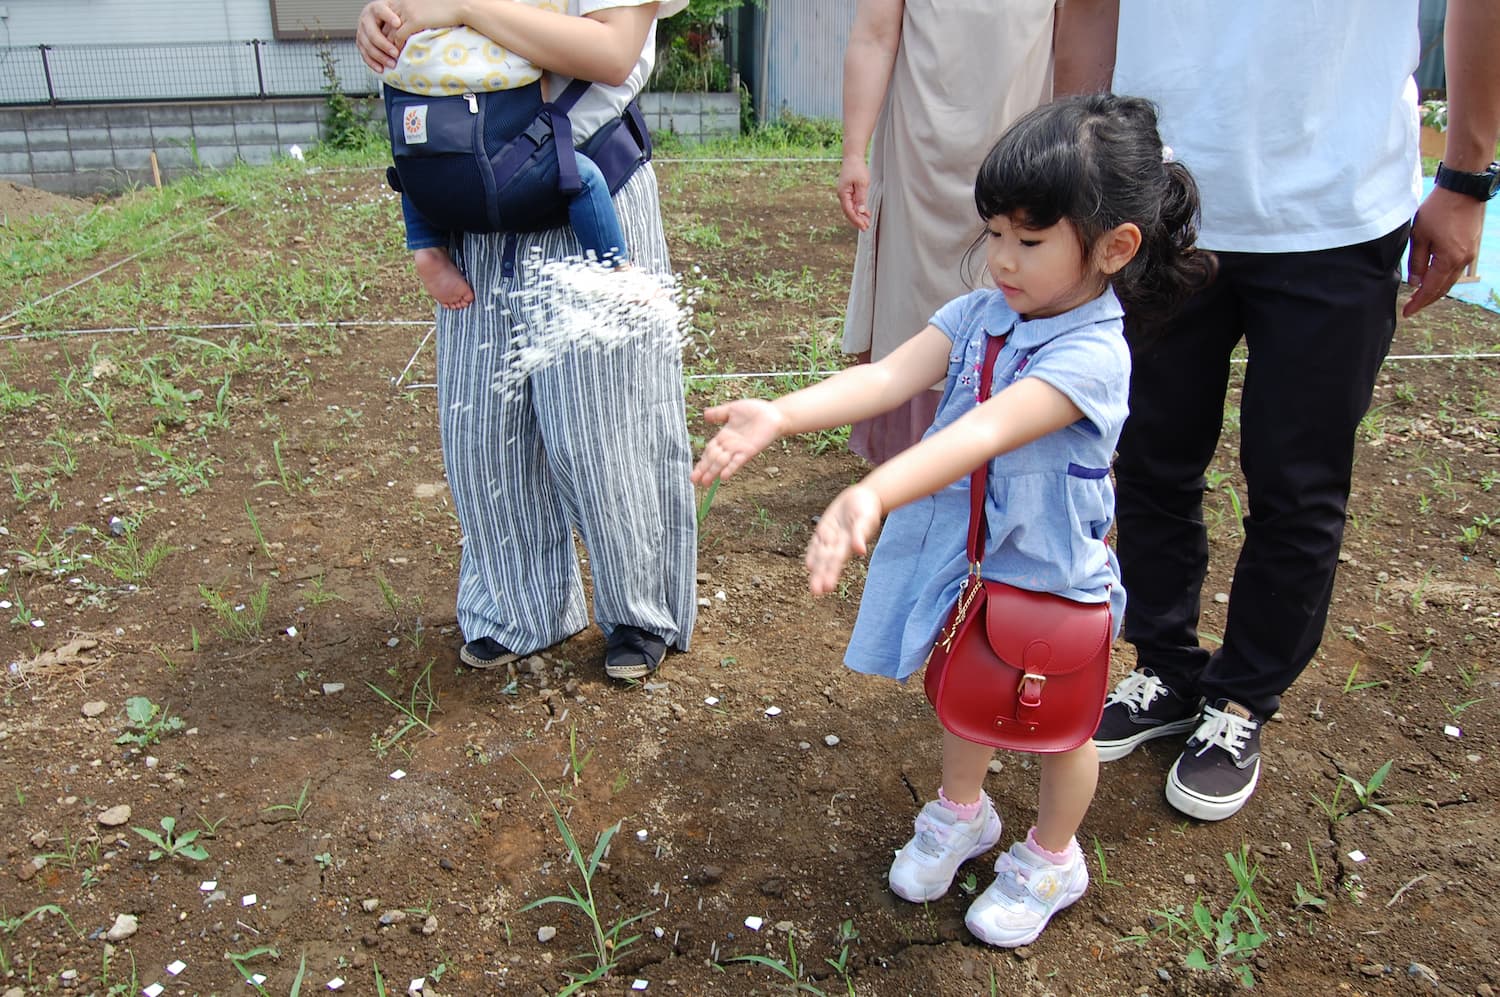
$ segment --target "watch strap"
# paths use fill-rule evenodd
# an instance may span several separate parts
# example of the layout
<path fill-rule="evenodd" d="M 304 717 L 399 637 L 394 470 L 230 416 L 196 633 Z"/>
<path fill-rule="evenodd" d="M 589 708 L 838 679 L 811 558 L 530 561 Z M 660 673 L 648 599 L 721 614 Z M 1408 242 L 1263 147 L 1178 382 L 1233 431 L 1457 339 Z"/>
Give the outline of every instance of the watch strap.
<path fill-rule="evenodd" d="M 1500 185 L 1500 163 L 1492 162 L 1486 170 L 1481 172 L 1468 172 L 1454 170 L 1439 162 L 1434 182 L 1439 187 L 1483 201 L 1487 201 L 1494 197 Z"/>

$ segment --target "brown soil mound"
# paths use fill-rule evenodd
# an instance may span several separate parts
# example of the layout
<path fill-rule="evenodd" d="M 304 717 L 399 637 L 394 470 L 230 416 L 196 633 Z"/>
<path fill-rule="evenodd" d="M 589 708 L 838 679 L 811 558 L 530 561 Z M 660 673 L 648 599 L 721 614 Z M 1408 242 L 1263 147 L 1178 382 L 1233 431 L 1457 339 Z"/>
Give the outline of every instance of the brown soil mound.
<path fill-rule="evenodd" d="M 34 216 L 58 211 L 75 212 L 84 210 L 89 204 L 85 201 L 6 181 L 0 181 L 0 224 L 10 224 L 28 219 Z"/>

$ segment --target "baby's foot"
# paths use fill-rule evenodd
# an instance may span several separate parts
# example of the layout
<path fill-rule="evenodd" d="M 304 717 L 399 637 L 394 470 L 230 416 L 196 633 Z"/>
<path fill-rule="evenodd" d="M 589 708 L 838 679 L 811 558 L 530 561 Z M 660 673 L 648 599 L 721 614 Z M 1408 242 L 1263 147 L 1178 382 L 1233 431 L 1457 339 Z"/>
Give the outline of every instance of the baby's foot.
<path fill-rule="evenodd" d="M 474 296 L 471 286 L 444 249 L 434 247 L 414 250 L 414 266 L 425 288 L 431 297 L 444 307 L 451 309 L 463 309 L 473 302 Z"/>

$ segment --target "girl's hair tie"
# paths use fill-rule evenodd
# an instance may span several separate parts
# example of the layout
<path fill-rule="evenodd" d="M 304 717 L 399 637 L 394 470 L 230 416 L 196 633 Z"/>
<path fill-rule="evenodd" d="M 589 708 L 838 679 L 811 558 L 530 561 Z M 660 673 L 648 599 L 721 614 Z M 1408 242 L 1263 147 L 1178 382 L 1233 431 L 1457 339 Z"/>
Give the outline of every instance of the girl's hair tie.
<path fill-rule="evenodd" d="M 1165 164 L 1175 162 L 1174 150 L 1169 146 L 1164 144 L 1162 147 L 1162 162 Z"/>

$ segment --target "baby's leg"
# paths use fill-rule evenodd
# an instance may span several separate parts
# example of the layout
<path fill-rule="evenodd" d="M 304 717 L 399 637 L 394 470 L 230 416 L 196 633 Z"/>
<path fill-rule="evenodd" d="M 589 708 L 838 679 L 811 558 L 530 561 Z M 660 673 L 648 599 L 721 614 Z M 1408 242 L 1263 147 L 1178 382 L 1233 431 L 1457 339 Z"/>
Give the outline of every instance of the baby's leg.
<path fill-rule="evenodd" d="M 570 224 L 584 251 L 601 262 L 610 261 L 618 266 L 627 262 L 629 257 L 622 228 L 603 173 L 595 163 L 582 154 L 576 156 L 582 187 L 570 200 L 568 210 Z"/>
<path fill-rule="evenodd" d="M 416 248 L 413 252 L 414 266 L 425 288 L 432 298 L 445 308 L 454 309 L 463 309 L 474 301 L 474 293 L 466 278 L 454 263 L 445 248 L 437 247 Z"/>

